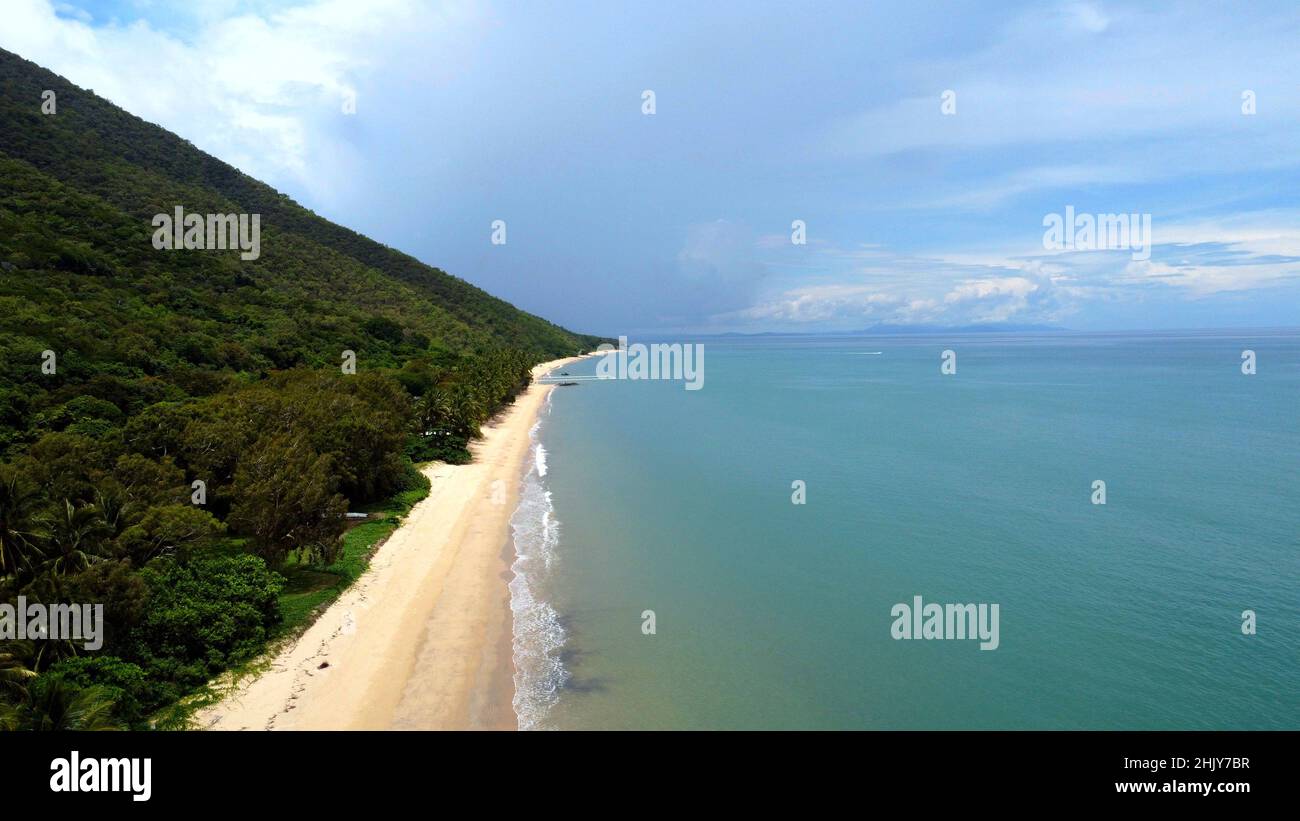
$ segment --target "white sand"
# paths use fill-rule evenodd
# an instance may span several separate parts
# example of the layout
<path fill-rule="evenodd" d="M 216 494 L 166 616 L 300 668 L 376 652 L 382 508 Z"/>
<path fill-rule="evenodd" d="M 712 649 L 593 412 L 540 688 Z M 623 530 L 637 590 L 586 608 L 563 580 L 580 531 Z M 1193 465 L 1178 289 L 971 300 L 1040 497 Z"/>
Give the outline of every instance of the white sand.
<path fill-rule="evenodd" d="M 475 462 L 460 467 L 437 463 L 423 470 L 433 483 L 430 495 L 411 510 L 403 524 L 376 552 L 367 571 L 333 603 L 299 639 L 284 647 L 263 675 L 243 682 L 219 703 L 198 713 L 197 725 L 212 729 L 516 729 L 513 698 L 512 623 L 508 586 L 513 553 L 509 520 L 515 509 L 529 447 L 529 431 L 553 385 L 532 384 L 505 412 L 483 427 L 484 438 L 471 446 Z M 534 378 L 576 360 L 570 357 L 536 366 Z"/>

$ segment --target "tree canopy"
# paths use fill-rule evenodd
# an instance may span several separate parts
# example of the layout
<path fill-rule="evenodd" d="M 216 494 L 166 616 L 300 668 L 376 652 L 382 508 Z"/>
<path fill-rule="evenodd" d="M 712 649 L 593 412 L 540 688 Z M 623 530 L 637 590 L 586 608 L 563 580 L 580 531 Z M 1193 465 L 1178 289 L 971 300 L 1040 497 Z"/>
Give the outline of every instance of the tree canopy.
<path fill-rule="evenodd" d="M 336 557 L 347 511 L 411 489 L 411 461 L 465 461 L 480 425 L 526 387 L 536 362 L 592 349 L 603 340 L 571 332 L 515 308 L 465 282 L 318 216 L 236 169 L 16 55 L 0 50 L 0 517 L 0 601 L 104 603 L 105 645 L 91 654 L 75 642 L 0 640 L 0 728 L 146 727 L 149 714 L 259 651 L 282 619 L 278 603 L 286 564 L 329 565 Z M 181 205 L 189 213 L 260 213 L 262 255 L 245 261 L 237 251 L 157 250 L 151 242 L 151 218 Z M 57 93 L 57 114 L 43 114 L 40 104 L 46 88 Z"/>

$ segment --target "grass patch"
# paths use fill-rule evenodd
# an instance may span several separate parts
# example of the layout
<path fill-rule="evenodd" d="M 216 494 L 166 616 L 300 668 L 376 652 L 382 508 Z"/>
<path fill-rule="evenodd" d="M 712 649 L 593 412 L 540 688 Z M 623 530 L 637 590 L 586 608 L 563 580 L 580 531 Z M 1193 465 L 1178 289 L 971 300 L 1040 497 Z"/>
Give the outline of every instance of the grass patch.
<path fill-rule="evenodd" d="M 193 718 L 200 710 L 220 702 L 247 676 L 255 676 L 269 668 L 278 649 L 309 626 L 345 589 L 364 573 L 373 554 L 388 536 L 399 527 L 403 516 L 430 493 L 430 483 L 414 466 L 408 465 L 405 484 L 411 489 L 401 491 L 385 500 L 356 508 L 360 512 L 370 513 L 371 518 L 349 529 L 342 537 L 342 547 L 337 559 L 325 567 L 302 564 L 293 554 L 279 572 L 287 579 L 278 599 L 282 620 L 259 655 L 228 670 L 176 702 L 157 711 L 152 718 L 155 729 L 194 729 Z M 247 547 L 243 539 L 226 539 L 219 549 L 234 554 L 245 552 Z"/>
<path fill-rule="evenodd" d="M 343 546 L 339 558 L 328 567 L 316 569 L 309 566 L 285 567 L 281 571 L 288 581 L 279 598 L 280 609 L 283 618 L 278 634 L 291 633 L 309 623 L 313 614 L 335 599 L 364 572 L 377 545 L 398 527 L 400 519 L 394 515 L 381 520 L 369 520 L 350 529 L 343 537 Z"/>
<path fill-rule="evenodd" d="M 358 509 L 370 514 L 371 518 L 351 528 L 344 534 L 342 548 L 335 562 L 325 567 L 287 563 L 281 570 L 286 579 L 286 585 L 279 598 L 280 609 L 283 619 L 277 631 L 276 638 L 292 634 L 308 626 L 325 607 L 335 599 L 367 569 L 371 557 L 380 544 L 400 525 L 402 517 L 417 503 L 428 495 L 430 487 L 426 479 L 418 487 L 399 492 L 388 499 Z"/>

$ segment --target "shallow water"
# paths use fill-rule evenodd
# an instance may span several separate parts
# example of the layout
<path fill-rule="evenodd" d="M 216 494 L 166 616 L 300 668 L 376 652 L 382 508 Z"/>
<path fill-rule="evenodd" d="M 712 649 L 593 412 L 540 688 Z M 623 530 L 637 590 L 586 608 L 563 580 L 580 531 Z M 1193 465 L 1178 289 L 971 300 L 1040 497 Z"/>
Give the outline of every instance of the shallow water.
<path fill-rule="evenodd" d="M 1300 331 L 1242 333 L 706 339 L 705 387 L 694 392 L 673 381 L 588 381 L 557 389 L 536 433 L 543 446 L 526 481 L 515 537 L 526 557 L 516 563 L 517 708 L 529 728 L 1299 728 L 1300 717 Z M 927 602 L 999 604 L 999 647 L 984 651 L 972 640 L 894 640 L 890 608 L 919 595 Z M 1258 374 L 1241 374 L 1241 352 L 1248 347 L 1258 355 Z M 957 352 L 957 374 L 940 374 L 940 353 Z M 1257 635 L 1242 635 L 1242 612 L 1257 612 Z M 791 504 L 793 481 L 806 482 L 806 505 Z M 1106 505 L 1092 504 L 1094 480 L 1106 482 Z M 575 376 L 595 373 L 594 359 L 567 368 Z M 642 633 L 644 611 L 654 611 L 655 634 Z"/>

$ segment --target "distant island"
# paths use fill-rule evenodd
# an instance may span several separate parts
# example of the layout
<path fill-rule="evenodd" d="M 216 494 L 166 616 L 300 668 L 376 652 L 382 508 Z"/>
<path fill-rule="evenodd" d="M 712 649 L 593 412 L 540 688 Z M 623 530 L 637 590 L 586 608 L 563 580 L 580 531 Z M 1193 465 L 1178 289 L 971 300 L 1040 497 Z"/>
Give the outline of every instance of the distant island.
<path fill-rule="evenodd" d="M 703 337 L 783 337 L 806 336 L 882 336 L 905 335 L 995 333 L 1064 333 L 1072 330 L 1060 326 L 1039 324 L 987 323 L 950 326 L 919 324 L 886 324 L 882 323 L 865 329 L 840 331 L 795 331 L 773 332 L 731 332 L 697 335 Z"/>

